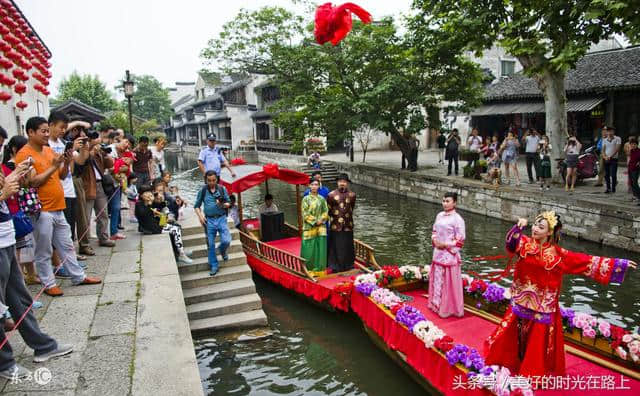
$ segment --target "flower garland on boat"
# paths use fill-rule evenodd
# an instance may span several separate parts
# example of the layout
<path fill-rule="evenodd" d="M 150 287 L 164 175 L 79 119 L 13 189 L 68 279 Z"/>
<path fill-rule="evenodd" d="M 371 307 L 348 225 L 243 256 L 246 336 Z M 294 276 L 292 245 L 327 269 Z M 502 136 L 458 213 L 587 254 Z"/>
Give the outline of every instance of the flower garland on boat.
<path fill-rule="evenodd" d="M 598 319 L 586 313 L 577 313 L 570 309 L 560 308 L 565 331 L 570 332 L 576 328 L 583 337 L 594 340 L 598 338 L 603 338 L 608 342 L 612 350 L 619 358 L 640 364 L 640 336 L 629 332 L 602 319 Z M 399 266 L 385 266 L 380 270 L 371 273 L 358 275 L 354 281 L 354 287 L 361 293 L 369 296 L 376 290 L 387 286 L 397 279 L 402 279 L 408 282 L 415 281 L 428 281 L 431 266 L 427 264 L 421 268 L 413 265 Z M 504 311 L 511 300 L 510 290 L 495 283 L 489 283 L 481 279 L 475 279 L 467 274 L 462 274 L 463 288 L 466 295 L 476 300 L 476 307 L 481 308 L 483 303 L 488 304 L 489 307 L 500 308 Z M 397 304 L 401 303 L 396 295 L 390 292 L 379 291 L 373 299 L 378 303 L 388 308 L 395 316 L 400 308 Z M 435 330 L 431 330 L 429 337 L 425 336 L 429 330 L 420 330 L 416 334 L 429 347 L 435 343 L 443 334 Z M 406 313 L 402 312 L 401 318 Z M 431 329 L 432 325 L 425 328 Z M 364 284 L 368 286 L 358 286 Z"/>
<path fill-rule="evenodd" d="M 522 387 L 522 381 L 512 381 L 509 370 L 500 366 L 486 366 L 484 360 L 476 350 L 462 344 L 454 344 L 453 339 L 429 320 L 416 308 L 402 303 L 402 299 L 389 289 L 378 286 L 378 282 L 386 276 L 378 274 L 385 270 L 374 273 L 358 275 L 354 280 L 354 288 L 360 293 L 372 299 L 378 304 L 390 310 L 396 321 L 408 328 L 410 332 L 423 342 L 426 348 L 435 348 L 444 353 L 447 360 L 451 365 L 459 364 L 465 367 L 468 372 L 467 377 L 478 387 L 484 387 L 497 395 L 504 396 L 516 393 L 529 396 L 533 394 L 530 388 Z M 425 279 L 424 273 L 429 271 L 423 271 L 419 279 L 416 275 L 416 270 L 420 273 L 420 267 L 407 266 L 400 271 L 405 280 Z M 404 273 L 411 273 L 407 279 Z"/>

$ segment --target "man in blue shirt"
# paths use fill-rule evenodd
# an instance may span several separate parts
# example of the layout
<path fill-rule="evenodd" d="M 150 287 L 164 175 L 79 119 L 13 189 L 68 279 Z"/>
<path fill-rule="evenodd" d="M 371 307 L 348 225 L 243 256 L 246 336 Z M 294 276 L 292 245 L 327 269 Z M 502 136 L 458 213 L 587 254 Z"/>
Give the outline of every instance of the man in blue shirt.
<path fill-rule="evenodd" d="M 226 251 L 231 241 L 231 237 L 227 225 L 227 209 L 231 206 L 229 197 L 225 187 L 218 184 L 218 178 L 214 170 L 208 170 L 205 174 L 205 179 L 206 185 L 198 193 L 194 206 L 195 212 L 199 218 L 201 224 L 206 228 L 208 244 L 208 260 L 210 267 L 210 275 L 215 275 L 218 271 L 218 261 L 216 255 L 215 242 L 216 234 L 220 232 L 220 244 L 218 248 L 224 261 L 229 260 Z M 204 210 L 199 209 L 204 204 Z"/>
<path fill-rule="evenodd" d="M 226 159 L 219 149 L 216 146 L 216 135 L 212 133 L 207 136 L 207 147 L 204 147 L 201 151 L 198 158 L 198 165 L 203 175 L 210 170 L 215 172 L 215 173 L 219 178 L 222 166 L 226 166 L 230 171 L 232 177 L 236 177 L 235 173 Z"/>
<path fill-rule="evenodd" d="M 317 180 L 320 184 L 319 191 L 318 189 L 318 194 L 324 198 L 327 199 L 327 197 L 330 192 L 328 188 L 322 185 L 322 175 L 320 171 L 314 171 L 311 176 L 312 180 Z M 303 196 L 307 196 L 310 192 L 310 191 L 309 187 L 304 191 Z"/>

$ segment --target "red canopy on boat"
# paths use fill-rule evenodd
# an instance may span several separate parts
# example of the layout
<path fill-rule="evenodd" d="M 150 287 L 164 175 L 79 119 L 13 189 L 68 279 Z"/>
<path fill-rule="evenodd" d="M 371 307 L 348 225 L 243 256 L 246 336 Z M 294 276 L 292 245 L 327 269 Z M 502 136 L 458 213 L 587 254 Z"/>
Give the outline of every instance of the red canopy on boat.
<path fill-rule="evenodd" d="M 277 164 L 270 163 L 263 166 L 253 165 L 244 165 L 234 166 L 233 169 L 236 174 L 235 178 L 231 176 L 229 169 L 225 168 L 222 169 L 220 183 L 227 189 L 229 193 L 240 193 L 264 182 L 270 179 L 277 179 L 289 184 L 298 185 L 307 185 L 309 182 L 309 176 L 301 172 L 284 168 L 279 168 Z"/>

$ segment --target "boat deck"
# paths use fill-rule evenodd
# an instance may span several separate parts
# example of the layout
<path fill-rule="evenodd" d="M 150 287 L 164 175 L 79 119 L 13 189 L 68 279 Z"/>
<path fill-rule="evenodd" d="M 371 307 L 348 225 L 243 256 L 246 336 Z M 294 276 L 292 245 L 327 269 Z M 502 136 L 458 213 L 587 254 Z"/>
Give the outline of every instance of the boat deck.
<path fill-rule="evenodd" d="M 428 308 L 428 299 L 425 295 L 427 291 L 422 289 L 403 292 L 414 298 L 408 304 L 420 310 L 426 318 L 434 323 L 457 342 L 465 344 L 476 349 L 482 353 L 484 340 L 488 338 L 497 325 L 486 319 L 466 311 L 463 317 L 457 317 L 441 318 Z M 586 384 L 587 377 L 591 376 L 596 377 L 599 383 L 604 377 L 614 377 L 615 389 L 606 390 L 615 394 L 640 394 L 640 381 L 622 375 L 612 370 L 580 357 L 566 352 L 566 375 L 573 379 L 583 378 Z M 581 389 L 574 389 L 582 395 L 602 395 L 604 388 L 594 389 Z M 554 391 L 548 390 L 535 390 L 536 395 L 542 393 L 552 395 L 567 394 L 567 389 Z"/>
<path fill-rule="evenodd" d="M 284 239 L 267 242 L 266 244 L 295 255 L 299 255 L 301 247 L 301 237 L 290 237 Z M 338 273 L 316 278 L 318 283 L 325 287 L 330 288 L 340 283 L 350 280 L 353 275 L 350 271 L 346 273 Z"/>

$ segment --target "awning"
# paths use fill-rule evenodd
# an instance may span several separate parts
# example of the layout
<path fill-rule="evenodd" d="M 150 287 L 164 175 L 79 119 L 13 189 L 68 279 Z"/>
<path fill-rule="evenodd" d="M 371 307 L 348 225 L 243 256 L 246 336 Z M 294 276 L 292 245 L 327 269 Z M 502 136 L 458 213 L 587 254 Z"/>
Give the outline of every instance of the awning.
<path fill-rule="evenodd" d="M 604 101 L 606 99 L 603 97 L 589 98 L 569 99 L 567 105 L 567 112 L 581 112 L 590 111 Z"/>
<path fill-rule="evenodd" d="M 300 185 L 307 185 L 309 182 L 309 176 L 304 173 L 290 169 L 280 168 L 275 164 L 271 163 L 263 166 L 251 165 L 239 165 L 233 167 L 236 176 L 232 177 L 230 171 L 226 167 L 222 169 L 220 176 L 220 183 L 225 186 L 230 193 L 239 193 L 262 183 L 269 179 L 277 179 L 289 184 Z"/>
<path fill-rule="evenodd" d="M 484 116 L 510 114 L 533 113 L 545 113 L 544 102 L 540 101 L 541 102 L 518 102 L 498 103 L 486 104 L 470 112 L 472 116 Z M 583 112 L 591 110 L 606 99 L 602 97 L 591 97 L 587 98 L 572 98 L 567 100 L 567 112 Z"/>
<path fill-rule="evenodd" d="M 544 113 L 544 102 L 511 102 L 509 103 L 497 103 L 484 105 L 471 112 L 471 116 L 479 116 L 498 115 L 507 114 L 530 113 Z"/>

